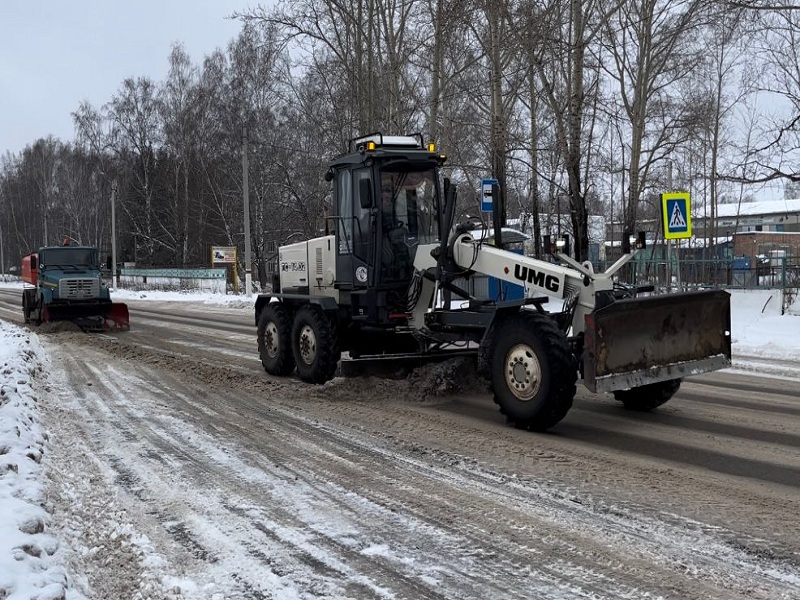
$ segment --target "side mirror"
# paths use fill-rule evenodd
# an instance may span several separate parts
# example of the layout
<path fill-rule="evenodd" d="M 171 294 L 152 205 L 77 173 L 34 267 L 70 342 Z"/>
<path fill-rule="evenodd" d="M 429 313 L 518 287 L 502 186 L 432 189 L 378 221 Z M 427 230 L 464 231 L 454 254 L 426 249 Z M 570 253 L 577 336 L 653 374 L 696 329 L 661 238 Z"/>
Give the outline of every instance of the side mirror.
<path fill-rule="evenodd" d="M 111 256 L 107 256 L 106 266 L 107 270 L 111 271 L 113 266 L 112 263 L 112 258 Z"/>
<path fill-rule="evenodd" d="M 36 271 L 38 267 L 38 263 L 37 258 L 35 255 L 30 257 L 30 267 L 32 271 Z"/>
<path fill-rule="evenodd" d="M 622 254 L 631 254 L 631 240 L 632 236 L 630 231 L 626 230 L 623 230 L 622 238 L 621 242 Z"/>
<path fill-rule="evenodd" d="M 633 236 L 631 232 L 627 231 L 623 231 L 622 246 L 622 250 L 624 254 L 630 254 L 633 248 L 640 250 L 646 248 L 646 233 L 643 231 L 638 232 L 637 236 Z"/>
<path fill-rule="evenodd" d="M 372 183 L 370 179 L 361 179 L 359 182 L 359 189 L 360 205 L 362 209 L 372 208 L 373 204 L 372 187 Z"/>

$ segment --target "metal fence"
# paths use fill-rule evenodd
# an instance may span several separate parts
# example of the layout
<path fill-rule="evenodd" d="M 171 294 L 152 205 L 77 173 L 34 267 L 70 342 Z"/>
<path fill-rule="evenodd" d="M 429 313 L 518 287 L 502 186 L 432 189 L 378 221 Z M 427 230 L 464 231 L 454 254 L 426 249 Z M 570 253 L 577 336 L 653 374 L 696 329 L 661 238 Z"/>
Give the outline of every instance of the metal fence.
<path fill-rule="evenodd" d="M 786 257 L 763 259 L 740 258 L 728 259 L 698 259 L 694 258 L 665 260 L 666 259 L 643 259 L 638 257 L 623 268 L 620 277 L 626 281 L 637 285 L 650 284 L 660 288 L 694 289 L 708 287 L 723 287 L 748 289 L 765 288 L 800 288 L 800 257 Z M 605 270 L 609 264 L 601 263 L 594 266 L 596 270 Z"/>
<path fill-rule="evenodd" d="M 619 281 L 639 286 L 652 285 L 660 292 L 671 292 L 713 288 L 748 289 L 782 289 L 784 303 L 791 303 L 800 293 L 800 257 L 784 257 L 765 260 L 737 259 L 709 259 L 685 258 L 668 261 L 663 258 L 644 258 L 640 254 L 618 272 Z M 496 297 L 500 290 L 496 285 L 492 288 L 492 277 L 476 274 L 468 278 L 460 278 L 453 283 L 478 298 L 503 299 Z M 593 263 L 594 271 L 604 271 L 611 265 L 612 261 Z"/>

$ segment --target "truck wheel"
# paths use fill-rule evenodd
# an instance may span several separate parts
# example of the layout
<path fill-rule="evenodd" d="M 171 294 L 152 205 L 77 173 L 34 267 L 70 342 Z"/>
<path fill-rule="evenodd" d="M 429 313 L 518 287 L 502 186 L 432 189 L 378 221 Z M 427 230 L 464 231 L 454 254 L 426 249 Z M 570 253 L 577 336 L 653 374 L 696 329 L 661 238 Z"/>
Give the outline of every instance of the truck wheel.
<path fill-rule="evenodd" d="M 623 390 L 614 391 L 614 396 L 616 400 L 621 401 L 626 409 L 635 411 L 646 412 L 654 409 L 666 403 L 679 389 L 683 379 L 674 379 Z"/>
<path fill-rule="evenodd" d="M 24 320 L 24 324 L 29 324 L 31 320 L 31 311 L 28 302 L 27 294 L 23 293 L 22 300 Z"/>
<path fill-rule="evenodd" d="M 319 306 L 308 304 L 299 309 L 295 315 L 292 331 L 292 348 L 299 378 L 306 382 L 321 384 L 333 379 L 340 356 L 340 350 L 337 340 L 335 327 Z"/>
<path fill-rule="evenodd" d="M 502 322 L 493 337 L 491 353 L 491 375 L 495 401 L 504 415 L 518 427 L 535 431 L 544 431 L 552 427 L 564 417 L 571 407 L 576 390 L 577 370 L 576 363 L 565 335 L 552 317 L 532 312 L 522 311 L 509 316 Z"/>
<path fill-rule="evenodd" d="M 31 317 L 32 323 L 38 326 L 43 323 L 48 321 L 48 312 L 47 305 L 45 305 L 43 296 L 39 296 L 36 303 L 35 302 L 34 307 L 31 311 Z"/>
<path fill-rule="evenodd" d="M 262 309 L 259 319 L 257 334 L 259 353 L 263 367 L 267 373 L 277 376 L 285 376 L 291 374 L 295 367 L 291 341 L 291 318 L 284 306 L 277 302 L 270 302 Z"/>

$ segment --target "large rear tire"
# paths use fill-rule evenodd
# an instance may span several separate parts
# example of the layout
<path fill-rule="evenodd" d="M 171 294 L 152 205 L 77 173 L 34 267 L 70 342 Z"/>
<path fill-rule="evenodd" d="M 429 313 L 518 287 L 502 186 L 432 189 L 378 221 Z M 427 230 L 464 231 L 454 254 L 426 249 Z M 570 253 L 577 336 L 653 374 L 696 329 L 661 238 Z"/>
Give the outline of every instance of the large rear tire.
<path fill-rule="evenodd" d="M 22 304 L 24 319 L 24 324 L 29 324 L 31 320 L 31 312 L 30 307 L 28 303 L 28 295 L 23 291 L 22 300 Z"/>
<path fill-rule="evenodd" d="M 536 431 L 545 431 L 562 420 L 571 407 L 576 390 L 577 370 L 575 360 L 565 335 L 550 316 L 528 311 L 521 311 L 507 317 L 498 327 L 491 340 L 491 375 L 494 400 L 499 406 L 501 411 L 516 427 Z"/>
<path fill-rule="evenodd" d="M 259 353 L 263 367 L 267 373 L 277 376 L 286 376 L 292 373 L 295 368 L 291 339 L 291 316 L 284 306 L 277 302 L 270 302 L 262 309 L 259 319 L 257 332 Z"/>
<path fill-rule="evenodd" d="M 309 304 L 300 308 L 295 315 L 292 330 L 292 348 L 299 378 L 309 383 L 323 384 L 333 378 L 341 354 L 337 339 L 335 326 L 319 306 Z"/>
<path fill-rule="evenodd" d="M 682 379 L 674 379 L 623 390 L 614 391 L 614 398 L 622 402 L 625 408 L 629 410 L 643 412 L 650 411 L 664 404 L 671 399 L 674 394 L 679 390 Z"/>

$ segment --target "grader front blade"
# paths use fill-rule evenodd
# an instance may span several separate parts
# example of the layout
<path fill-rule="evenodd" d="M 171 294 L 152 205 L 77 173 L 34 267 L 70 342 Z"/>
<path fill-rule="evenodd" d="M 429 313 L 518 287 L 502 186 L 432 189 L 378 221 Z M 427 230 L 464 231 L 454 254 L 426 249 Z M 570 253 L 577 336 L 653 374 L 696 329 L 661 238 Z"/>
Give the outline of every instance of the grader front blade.
<path fill-rule="evenodd" d="M 722 290 L 711 290 L 622 299 L 596 310 L 586 317 L 583 361 L 585 386 L 593 391 L 604 392 L 626 389 L 721 369 L 731 366 L 730 294 Z"/>

